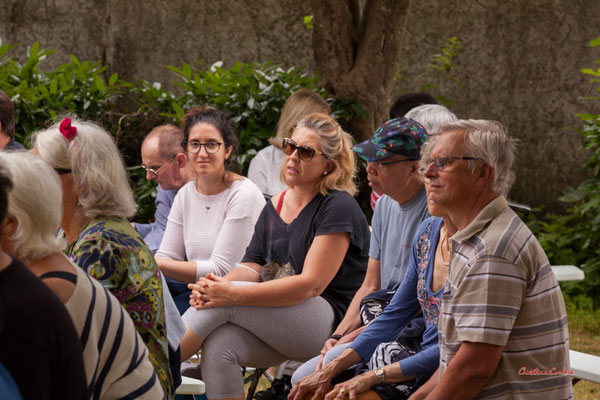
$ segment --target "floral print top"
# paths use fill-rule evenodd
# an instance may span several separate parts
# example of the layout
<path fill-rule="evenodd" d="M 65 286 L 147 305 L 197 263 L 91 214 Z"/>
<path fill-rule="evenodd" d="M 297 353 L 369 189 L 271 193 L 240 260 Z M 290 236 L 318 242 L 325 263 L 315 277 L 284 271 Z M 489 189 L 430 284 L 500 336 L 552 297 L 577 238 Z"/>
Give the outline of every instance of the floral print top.
<path fill-rule="evenodd" d="M 444 287 L 435 292 L 431 291 L 435 261 L 435 254 L 439 241 L 440 232 L 443 222 L 441 218 L 430 217 L 423 221 L 418 230 L 414 242 L 410 262 L 405 276 L 400 286 L 385 309 L 354 341 L 350 346 L 365 360 L 369 360 L 380 343 L 385 343 L 396 340 L 403 328 L 417 315 L 418 311 L 422 311 L 425 324 L 425 329 L 421 343 L 422 350 L 413 356 L 405 358 L 399 361 L 401 369 L 405 375 L 430 376 L 437 368 L 439 364 L 438 325 L 441 309 L 441 299 Z"/>
<path fill-rule="evenodd" d="M 70 244 L 66 251 L 68 256 L 87 273 L 102 283 L 120 302 L 130 315 L 138 332 L 149 350 L 149 355 L 157 375 L 161 383 L 167 399 L 174 398 L 172 377 L 170 371 L 164 309 L 162 292 L 163 288 L 159 269 L 150 251 L 139 234 L 134 230 L 126 219 L 119 217 L 99 216 L 88 223 L 76 241 Z"/>
<path fill-rule="evenodd" d="M 417 269 L 418 273 L 417 288 L 417 297 L 423 311 L 423 315 L 427 322 L 437 325 L 439 319 L 441 304 L 440 294 L 442 289 L 437 293 L 433 293 L 428 287 L 430 288 L 433 281 L 433 268 L 428 268 L 430 260 L 433 262 L 438 240 L 439 232 L 439 228 L 435 233 L 436 237 L 432 249 L 432 226 L 435 220 L 431 219 L 427 224 L 422 232 L 418 237 L 417 248 Z"/>

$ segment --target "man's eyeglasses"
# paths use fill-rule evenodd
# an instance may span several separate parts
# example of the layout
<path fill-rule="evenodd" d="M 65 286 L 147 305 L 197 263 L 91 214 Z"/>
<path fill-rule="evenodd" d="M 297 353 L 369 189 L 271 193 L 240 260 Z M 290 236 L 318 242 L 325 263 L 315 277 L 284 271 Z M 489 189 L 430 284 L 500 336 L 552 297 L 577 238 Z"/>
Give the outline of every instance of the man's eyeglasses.
<path fill-rule="evenodd" d="M 373 161 L 375 162 L 368 161 L 367 164 L 374 166 L 374 168 L 380 171 L 384 170 L 385 166 L 397 163 L 406 162 L 412 162 L 417 160 L 409 159 L 401 159 L 403 160 L 398 160 L 385 162 L 381 161 Z"/>
<path fill-rule="evenodd" d="M 144 164 L 141 165 L 142 168 L 148 172 L 149 172 L 155 175 L 158 175 L 161 170 L 169 163 L 175 159 L 177 155 L 173 155 L 173 156 L 157 169 L 151 168 L 147 166 Z"/>
<path fill-rule="evenodd" d="M 205 151 L 210 154 L 213 154 L 218 152 L 222 143 L 214 141 L 210 141 L 206 143 L 202 143 L 196 140 L 189 141 L 182 141 L 182 147 L 186 149 L 190 153 L 194 154 L 199 153 L 202 147 L 204 146 Z"/>
<path fill-rule="evenodd" d="M 458 160 L 465 160 L 486 161 L 482 159 L 474 157 L 453 157 L 450 156 L 446 157 L 438 157 L 426 161 L 425 164 L 426 167 L 421 170 L 423 171 L 432 164 L 434 164 L 438 171 L 443 171 L 447 167 L 452 164 L 453 161 Z"/>
<path fill-rule="evenodd" d="M 314 157 L 315 153 L 317 153 L 327 158 L 327 156 L 323 153 L 308 146 L 302 145 L 304 146 L 299 146 L 292 140 L 286 137 L 283 141 L 283 151 L 286 155 L 291 156 L 294 152 L 294 151 L 298 150 L 298 156 L 302 161 L 309 162 Z"/>

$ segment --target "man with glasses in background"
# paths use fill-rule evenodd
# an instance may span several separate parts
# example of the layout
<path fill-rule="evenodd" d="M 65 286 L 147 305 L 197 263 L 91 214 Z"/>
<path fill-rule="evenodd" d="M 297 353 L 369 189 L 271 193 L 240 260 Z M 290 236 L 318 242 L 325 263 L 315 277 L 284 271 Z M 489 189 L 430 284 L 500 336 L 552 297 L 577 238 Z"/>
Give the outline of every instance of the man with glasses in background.
<path fill-rule="evenodd" d="M 154 222 L 146 224 L 135 223 L 134 226 L 143 238 L 151 251 L 156 252 L 160 246 L 166 226 L 169 213 L 177 191 L 184 185 L 194 179 L 193 173 L 188 166 L 187 158 L 180 143 L 183 139 L 183 132 L 174 125 L 167 124 L 155 127 L 145 138 L 141 146 L 142 166 L 146 171 L 146 178 L 157 182 L 159 186 L 155 203 L 156 209 Z"/>
<path fill-rule="evenodd" d="M 179 189 L 193 179 L 193 173 L 188 166 L 187 157 L 183 152 L 181 143 L 183 139 L 183 132 L 174 125 L 167 124 L 155 127 L 145 138 L 141 145 L 142 166 L 146 171 L 146 178 L 157 182 L 159 186 L 155 203 L 156 207 L 154 223 L 145 224 L 133 223 L 134 227 L 141 235 L 153 254 L 159 249 L 162 240 L 173 201 Z M 165 306 L 165 317 L 167 328 L 167 338 L 169 342 L 169 361 L 176 388 L 181 382 L 180 366 L 181 362 L 179 345 L 181 338 L 185 332 L 185 327 L 163 276 L 163 299 Z"/>
<path fill-rule="evenodd" d="M 344 318 L 324 345 L 321 355 L 310 360 L 297 370 L 292 379 L 292 384 L 323 366 L 341 354 L 364 328 L 359 309 L 363 298 L 380 290 L 386 290 L 390 300 L 395 289 L 400 285 L 408 265 L 413 242 L 416 232 L 422 221 L 429 216 L 427 208 L 427 198 L 422 179 L 419 173 L 419 155 L 421 147 L 427 140 L 427 133 L 421 123 L 405 118 L 397 118 L 388 121 L 378 128 L 371 138 L 353 147 L 352 150 L 367 163 L 366 169 L 369 185 L 373 190 L 384 194 L 377 203 L 372 221 L 372 229 L 368 264 L 365 279 L 353 299 Z M 370 310 L 376 315 L 384 309 Z"/>
<path fill-rule="evenodd" d="M 24 151 L 26 150 L 23 145 L 16 141 L 14 137 L 15 129 L 15 112 L 13 103 L 6 93 L 0 89 L 0 151 L 4 150 L 11 151 Z"/>

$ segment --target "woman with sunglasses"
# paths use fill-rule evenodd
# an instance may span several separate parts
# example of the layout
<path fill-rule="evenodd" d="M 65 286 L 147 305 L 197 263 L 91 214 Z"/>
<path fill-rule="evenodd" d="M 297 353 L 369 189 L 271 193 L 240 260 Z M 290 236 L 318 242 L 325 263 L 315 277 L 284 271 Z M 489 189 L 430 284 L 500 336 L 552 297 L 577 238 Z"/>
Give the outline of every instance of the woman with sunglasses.
<path fill-rule="evenodd" d="M 323 342 L 339 322 L 364 277 L 368 255 L 369 231 L 365 216 L 354 199 L 356 166 L 354 155 L 350 149 L 351 138 L 335 121 L 323 114 L 312 114 L 298 123 L 290 139 L 284 141 L 285 162 L 281 173 L 284 181 L 290 189 L 273 197 L 264 208 L 256 225 L 255 232 L 240 265 L 222 278 L 210 274 L 189 287 L 193 289 L 190 309 L 183 316 L 187 329 L 181 343 L 182 359 L 186 359 L 202 348 L 201 367 L 209 398 L 243 398 L 243 380 L 239 366 L 269 367 L 288 359 L 305 360 L 319 353 Z M 261 282 L 261 266 L 270 262 L 284 266 L 289 263 L 293 275 L 278 279 Z"/>
<path fill-rule="evenodd" d="M 270 145 L 259 151 L 250 163 L 248 171 L 248 178 L 252 180 L 259 188 L 262 192 L 271 196 L 281 192 L 288 188 L 281 181 L 280 173 L 284 163 L 283 140 L 291 136 L 291 131 L 294 125 L 303 118 L 314 113 L 330 114 L 330 108 L 327 102 L 317 93 L 306 89 L 300 89 L 292 94 L 286 101 L 281 111 L 280 117 L 277 123 L 277 129 L 276 136 L 269 139 Z"/>
<path fill-rule="evenodd" d="M 189 163 L 195 174 L 195 179 L 182 187 L 175 198 L 169 216 L 162 242 L 155 258 L 162 272 L 166 275 L 169 288 L 181 315 L 189 306 L 189 290 L 186 285 L 210 273 L 222 277 L 241 259 L 254 231 L 254 226 L 265 203 L 264 197 L 256 185 L 249 180 L 229 170 L 237 139 L 233 128 L 223 113 L 213 109 L 195 109 L 188 112 L 182 123 L 184 135 L 182 145 L 189 159 Z"/>

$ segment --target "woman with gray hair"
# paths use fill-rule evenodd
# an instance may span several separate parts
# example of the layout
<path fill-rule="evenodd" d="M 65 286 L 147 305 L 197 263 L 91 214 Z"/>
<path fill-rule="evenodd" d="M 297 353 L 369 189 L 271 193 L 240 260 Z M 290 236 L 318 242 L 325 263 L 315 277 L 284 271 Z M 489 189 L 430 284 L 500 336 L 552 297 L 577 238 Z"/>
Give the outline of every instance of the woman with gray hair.
<path fill-rule="evenodd" d="M 145 396 L 149 398 L 162 398 L 163 391 L 154 371 L 153 366 L 131 319 L 114 296 L 98 282 L 72 263 L 62 252 L 65 244 L 63 240 L 56 237 L 62 214 L 62 197 L 59 177 L 48 164 L 32 155 L 23 152 L 7 153 L 0 152 L 0 164 L 5 166 L 11 174 L 14 187 L 10 192 L 7 222 L 5 226 L 6 235 L 0 243 L 2 251 L 10 252 L 23 261 L 27 268 L 42 280 L 64 304 L 72 320 L 80 339 L 87 382 L 88 398 L 121 398 L 129 396 Z M 137 353 L 138 347 L 144 351 Z"/>
<path fill-rule="evenodd" d="M 455 114 L 442 105 L 436 104 L 426 104 L 414 108 L 405 114 L 405 118 L 411 119 L 421 123 L 426 130 L 429 137 L 435 133 L 436 129 L 445 124 L 456 121 L 458 119 Z"/>
<path fill-rule="evenodd" d="M 95 278 L 117 298 L 129 314 L 149 350 L 152 363 L 167 398 L 174 397 L 173 382 L 169 365 L 161 275 L 150 251 L 143 240 L 126 219 L 135 214 L 136 206 L 132 191 L 128 183 L 123 162 L 112 137 L 101 127 L 89 121 L 65 118 L 62 122 L 35 133 L 32 139 L 34 153 L 49 164 L 59 174 L 63 197 L 63 213 L 61 225 L 68 243 L 66 254 L 88 274 Z"/>

